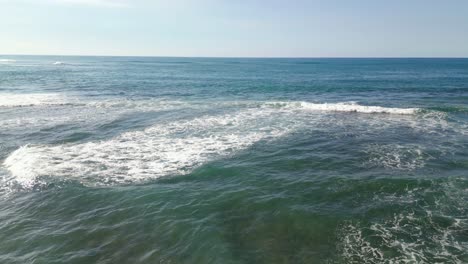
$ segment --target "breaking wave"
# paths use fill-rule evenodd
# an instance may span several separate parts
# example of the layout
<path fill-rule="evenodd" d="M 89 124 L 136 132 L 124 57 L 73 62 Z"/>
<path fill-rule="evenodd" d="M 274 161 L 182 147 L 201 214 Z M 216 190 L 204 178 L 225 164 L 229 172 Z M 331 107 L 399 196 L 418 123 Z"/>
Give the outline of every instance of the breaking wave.
<path fill-rule="evenodd" d="M 300 108 L 305 110 L 316 111 L 341 112 L 351 112 L 366 113 L 370 114 L 374 113 L 387 114 L 412 115 L 416 114 L 421 109 L 417 108 L 393 108 L 377 106 L 368 106 L 360 105 L 356 103 L 352 102 L 330 103 L 321 103 L 299 102 L 273 102 L 271 103 L 266 103 L 266 106 L 274 106 L 290 108 Z"/>
<path fill-rule="evenodd" d="M 152 103 L 161 101 L 153 98 L 139 98 L 134 100 L 130 98 L 126 99 L 112 99 L 97 101 L 90 101 L 85 98 L 69 96 L 57 93 L 27 94 L 1 93 L 0 96 L 0 107 L 19 107 L 30 106 L 53 105 L 85 105 L 93 107 L 100 107 L 104 108 L 111 107 L 130 107 L 136 105 L 151 106 Z M 352 112 L 372 114 L 372 113 L 383 114 L 413 115 L 421 111 L 419 108 L 393 108 L 377 106 L 364 106 L 353 102 L 331 103 L 313 103 L 301 101 L 281 102 L 257 102 L 247 101 L 245 102 L 230 102 L 231 105 L 242 104 L 249 107 L 256 106 L 263 108 L 280 108 L 292 110 L 318 111 L 331 112 Z M 219 105 L 222 106 L 226 105 L 226 102 Z"/>

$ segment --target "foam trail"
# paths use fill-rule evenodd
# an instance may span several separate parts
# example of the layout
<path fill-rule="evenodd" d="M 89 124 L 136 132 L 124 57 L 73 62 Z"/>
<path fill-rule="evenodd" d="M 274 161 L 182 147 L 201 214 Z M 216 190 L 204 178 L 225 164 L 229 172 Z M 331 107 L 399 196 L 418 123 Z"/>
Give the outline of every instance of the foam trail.
<path fill-rule="evenodd" d="M 361 105 L 354 103 L 322 103 L 324 104 L 305 102 L 273 102 L 271 103 L 267 103 L 266 106 L 277 106 L 281 107 L 301 109 L 313 111 L 343 112 L 373 113 L 391 114 L 408 115 L 413 115 L 417 113 L 421 109 L 417 108 L 393 108 L 377 106 L 367 106 Z"/>
<path fill-rule="evenodd" d="M 262 128 L 255 128 L 259 118 L 266 118 L 273 116 L 271 111 L 242 111 L 235 114 L 219 116 L 206 116 L 190 120 L 175 122 L 163 125 L 155 125 L 142 131 L 128 132 L 109 140 L 79 144 L 71 144 L 52 146 L 25 146 L 15 151 L 2 163 L 11 173 L 15 181 L 25 187 L 32 187 L 36 182 L 38 176 L 49 176 L 63 178 L 74 178 L 85 184 L 96 185 L 137 182 L 173 174 L 184 174 L 189 172 L 194 168 L 208 161 L 246 148 L 259 141 L 276 138 L 286 133 L 288 129 Z"/>

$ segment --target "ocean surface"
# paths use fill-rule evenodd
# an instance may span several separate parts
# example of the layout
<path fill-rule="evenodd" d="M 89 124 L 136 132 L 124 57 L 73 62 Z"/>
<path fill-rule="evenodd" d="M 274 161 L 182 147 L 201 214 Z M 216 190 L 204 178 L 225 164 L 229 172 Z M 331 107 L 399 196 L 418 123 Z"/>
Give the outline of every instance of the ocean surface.
<path fill-rule="evenodd" d="M 270 59 L 0 56 L 0 263 L 264 263 L 468 263 L 468 59 Z"/>

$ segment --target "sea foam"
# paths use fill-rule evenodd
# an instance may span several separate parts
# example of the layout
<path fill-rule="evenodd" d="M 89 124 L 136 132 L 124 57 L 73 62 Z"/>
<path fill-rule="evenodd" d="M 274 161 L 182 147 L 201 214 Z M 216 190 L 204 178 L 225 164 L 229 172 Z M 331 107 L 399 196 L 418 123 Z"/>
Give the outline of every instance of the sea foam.
<path fill-rule="evenodd" d="M 339 228 L 337 234 L 341 242 L 339 246 L 342 258 L 351 263 L 357 262 L 362 263 L 432 263 L 436 260 L 440 263 L 465 263 L 468 244 L 459 242 L 459 237 L 463 236 L 468 222 L 466 216 L 466 192 L 454 186 L 463 186 L 463 178 L 447 184 L 440 184 L 434 181 L 431 187 L 406 187 L 405 193 L 387 193 L 380 191 L 375 194 L 373 205 L 377 208 L 389 206 L 403 208 L 399 212 L 384 220 L 376 218 L 370 222 L 349 222 Z M 429 202 L 435 199 L 435 203 Z"/>
<path fill-rule="evenodd" d="M 366 165 L 370 167 L 383 167 L 389 169 L 396 170 L 413 170 L 424 167 L 426 159 L 427 160 L 432 158 L 424 152 L 422 147 L 414 144 L 406 145 L 393 144 L 381 145 L 371 144 L 365 151 L 369 157 L 369 160 Z"/>
<path fill-rule="evenodd" d="M 228 155 L 247 148 L 260 140 L 270 140 L 283 135 L 289 130 L 276 128 L 263 129 L 257 126 L 257 119 L 270 117 L 273 112 L 259 111 L 241 111 L 237 113 L 219 116 L 206 116 L 193 119 L 152 126 L 142 131 L 127 132 L 109 140 L 79 144 L 68 144 L 51 146 L 43 145 L 28 145 L 15 150 L 2 164 L 11 172 L 16 182 L 25 187 L 32 187 L 36 182 L 38 176 L 47 176 L 74 179 L 88 185 L 101 185 L 136 182 L 156 178 L 167 175 L 182 174 L 188 173 L 198 166 L 216 158 Z"/>

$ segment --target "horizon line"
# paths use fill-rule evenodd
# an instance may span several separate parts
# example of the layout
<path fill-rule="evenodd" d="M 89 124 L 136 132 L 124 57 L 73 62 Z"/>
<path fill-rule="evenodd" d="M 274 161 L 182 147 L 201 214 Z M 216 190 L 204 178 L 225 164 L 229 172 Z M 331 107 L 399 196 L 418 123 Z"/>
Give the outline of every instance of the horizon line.
<path fill-rule="evenodd" d="M 401 56 L 191 56 L 169 55 L 99 55 L 89 54 L 85 55 L 71 54 L 0 54 L 0 56 L 36 56 L 79 57 L 130 57 L 153 58 L 197 58 L 230 59 L 468 59 L 468 56 Z"/>

